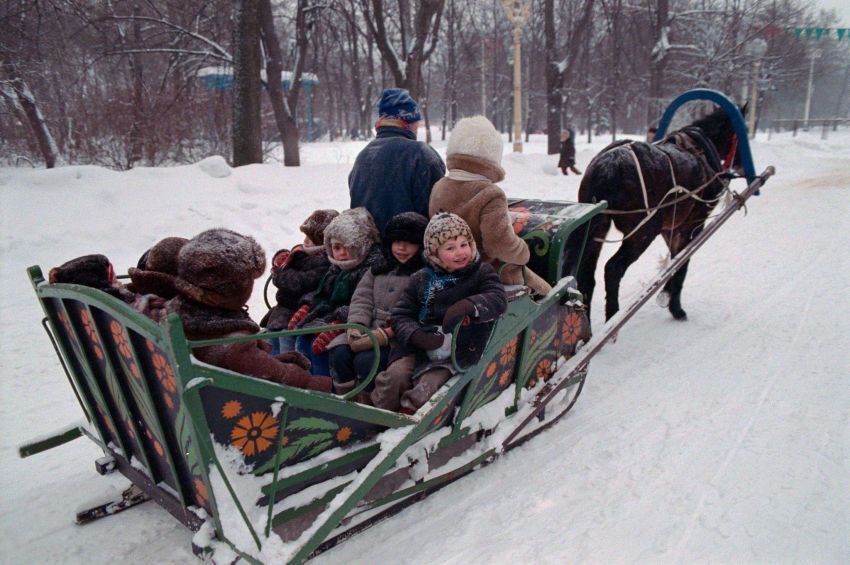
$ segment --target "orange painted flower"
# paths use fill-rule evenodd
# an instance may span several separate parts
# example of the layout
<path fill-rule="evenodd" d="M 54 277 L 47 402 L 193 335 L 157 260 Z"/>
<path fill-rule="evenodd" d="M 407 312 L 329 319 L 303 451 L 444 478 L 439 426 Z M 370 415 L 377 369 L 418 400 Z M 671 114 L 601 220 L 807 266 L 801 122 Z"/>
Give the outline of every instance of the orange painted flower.
<path fill-rule="evenodd" d="M 68 335 L 75 341 L 77 340 L 76 335 L 73 331 L 66 311 L 61 310 L 57 314 L 58 318 L 65 328 Z"/>
<path fill-rule="evenodd" d="M 570 312 L 563 324 L 562 329 L 562 335 L 564 343 L 572 347 L 582 338 L 583 320 L 582 316 L 577 312 Z"/>
<path fill-rule="evenodd" d="M 154 441 L 154 447 L 157 453 L 160 457 L 164 457 L 164 451 L 162 446 L 159 441 L 155 440 Z"/>
<path fill-rule="evenodd" d="M 542 359 L 538 364 L 536 370 L 536 379 L 548 380 L 553 372 L 553 365 L 551 359 Z"/>
<path fill-rule="evenodd" d="M 231 444 L 241 449 L 246 456 L 252 456 L 261 453 L 270 447 L 278 432 L 278 420 L 268 412 L 254 412 L 249 416 L 245 416 L 238 421 L 231 432 Z"/>
<path fill-rule="evenodd" d="M 154 367 L 157 377 L 168 392 L 174 393 L 177 389 L 174 374 L 170 365 L 164 356 L 156 352 L 152 357 Z"/>
<path fill-rule="evenodd" d="M 80 314 L 84 329 L 91 340 L 95 344 L 100 343 L 90 314 L 88 310 L 82 310 Z"/>
<path fill-rule="evenodd" d="M 223 417 L 227 419 L 231 419 L 234 418 L 240 414 L 242 410 L 242 406 L 240 402 L 236 400 L 230 400 L 224 404 L 221 412 Z"/>
<path fill-rule="evenodd" d="M 511 369 L 507 369 L 502 371 L 500 375 L 498 383 L 500 387 L 504 387 L 510 380 L 512 375 L 512 366 Z"/>
<path fill-rule="evenodd" d="M 193 483 L 196 495 L 196 499 L 200 506 L 206 506 L 208 498 L 208 493 L 205 485 L 199 477 L 195 477 Z"/>
<path fill-rule="evenodd" d="M 485 377 L 488 381 L 492 378 L 496 371 L 497 367 L 497 363 L 498 362 L 494 361 L 490 363 L 489 363 L 486 369 L 485 373 Z"/>
<path fill-rule="evenodd" d="M 128 361 L 132 360 L 132 354 L 126 332 L 119 322 L 113 320 L 110 325 L 110 330 L 119 353 Z"/>
<path fill-rule="evenodd" d="M 167 393 L 163 393 L 162 395 L 165 402 L 169 409 L 173 410 L 175 405 L 175 403 L 172 397 Z"/>
<path fill-rule="evenodd" d="M 149 350 L 149 351 L 153 352 L 155 351 L 155 347 L 153 343 L 148 339 L 146 339 L 146 345 Z"/>
<path fill-rule="evenodd" d="M 448 404 L 442 408 L 438 415 L 435 419 L 433 425 L 435 427 L 439 426 L 443 421 L 451 405 Z"/>
<path fill-rule="evenodd" d="M 281 442 L 281 446 L 286 447 L 289 443 L 289 437 L 286 435 L 285 434 L 282 438 Z"/>
<path fill-rule="evenodd" d="M 347 442 L 350 438 L 352 434 L 352 430 L 348 427 L 343 427 L 339 429 L 336 435 L 336 439 L 340 442 Z"/>
<path fill-rule="evenodd" d="M 136 363 L 132 363 L 129 365 L 129 369 L 131 373 L 137 380 L 141 380 L 141 375 L 138 367 Z"/>

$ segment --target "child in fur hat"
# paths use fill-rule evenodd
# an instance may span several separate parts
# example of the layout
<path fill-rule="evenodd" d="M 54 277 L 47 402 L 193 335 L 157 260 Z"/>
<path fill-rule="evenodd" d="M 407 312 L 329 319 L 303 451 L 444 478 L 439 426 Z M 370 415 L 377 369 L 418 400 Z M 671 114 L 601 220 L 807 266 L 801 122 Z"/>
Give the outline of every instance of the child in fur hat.
<path fill-rule="evenodd" d="M 371 216 L 365 208 L 357 208 L 344 211 L 330 222 L 324 233 L 324 247 L 331 265 L 315 290 L 302 298 L 302 304 L 290 320 L 288 329 L 302 328 L 343 323 L 347 319 L 349 302 L 361 278 L 371 266 L 382 259 L 377 229 Z M 324 332 L 315 336 L 307 335 L 296 338 L 296 350 L 307 356 L 311 361 L 313 374 L 327 374 L 329 370 L 327 350 L 347 342 L 342 330 Z"/>
<path fill-rule="evenodd" d="M 128 274 L 132 282 L 127 285 L 128 290 L 142 294 L 152 294 L 167 299 L 173 298 L 177 293 L 173 283 L 178 271 L 178 254 L 189 240 L 182 237 L 168 237 L 159 241 L 141 256 L 136 267 L 128 269 Z"/>
<path fill-rule="evenodd" d="M 372 265 L 360 281 L 351 300 L 347 322 L 358 323 L 371 328 L 380 346 L 379 372 L 385 368 L 388 360 L 393 332 L 389 324 L 390 311 L 398 301 L 407 285 L 409 277 L 423 266 L 421 250 L 424 233 L 428 220 L 420 214 L 413 212 L 404 212 L 393 217 L 387 224 L 383 240 L 385 256 L 383 260 Z M 374 359 L 374 353 L 370 338 L 356 329 L 348 329 L 347 342 L 330 350 L 330 372 L 337 394 L 345 394 L 354 388 L 359 380 L 369 375 Z"/>
<path fill-rule="evenodd" d="M 123 287 L 116 277 L 113 266 L 109 259 L 101 254 L 90 254 L 70 260 L 57 267 L 50 269 L 47 280 L 51 284 L 61 283 L 81 285 L 98 289 L 128 303 L 132 303 L 135 298 L 134 294 Z"/>
<path fill-rule="evenodd" d="M 180 316 L 186 336 L 192 340 L 199 340 L 257 334 L 261 329 L 249 316 L 245 305 L 252 293 L 254 280 L 265 271 L 265 254 L 254 239 L 226 229 L 212 229 L 195 236 L 182 247 L 178 255 L 178 274 L 173 283 L 178 295 L 166 304 L 167 313 L 175 312 Z M 270 354 L 271 346 L 262 340 L 252 340 L 193 349 L 193 355 L 203 362 L 253 376 L 296 387 L 330 392 L 331 382 L 329 377 L 313 376 L 308 372 L 309 362 L 301 355 L 291 352 L 274 356 Z"/>
<path fill-rule="evenodd" d="M 455 349 L 458 362 L 463 366 L 469 366 L 479 359 L 488 340 L 492 323 L 507 310 L 507 297 L 498 276 L 492 266 L 480 259 L 472 233 L 466 222 L 456 214 L 442 213 L 431 219 L 424 235 L 424 253 L 427 266 L 413 275 L 396 307 L 392 310 L 390 322 L 399 346 L 391 352 L 391 362 L 387 369 L 376 377 L 376 384 L 371 396 L 374 405 L 389 410 L 401 409 L 404 413 L 413 414 L 452 376 L 452 369 L 444 350 L 448 337 L 459 322 L 463 323 Z"/>
<path fill-rule="evenodd" d="M 530 251 L 525 241 L 515 234 L 508 213 L 507 198 L 501 188 L 495 184 L 505 179 L 505 170 L 500 166 L 504 144 L 501 135 L 484 115 L 461 119 L 452 131 L 447 147 L 447 160 L 448 174 L 435 184 L 430 197 L 429 211 L 432 216 L 440 212 L 452 212 L 463 218 L 469 225 L 476 242 L 481 245 L 482 260 L 490 263 L 500 271 L 502 282 L 510 285 L 526 284 L 536 293 L 545 295 L 552 289 L 548 283 L 529 269 L 524 268 L 530 257 Z"/>
<path fill-rule="evenodd" d="M 303 244 L 296 245 L 290 250 L 281 250 L 276 253 L 272 261 L 272 281 L 277 289 L 276 298 L 277 303 L 264 317 L 259 325 L 270 331 L 286 330 L 289 321 L 305 295 L 315 289 L 331 265 L 324 248 L 324 231 L 333 219 L 340 214 L 335 210 L 327 209 L 313 211 L 300 227 L 305 236 Z M 273 354 L 295 350 L 295 338 L 291 336 L 270 339 Z"/>
<path fill-rule="evenodd" d="M 136 268 L 130 268 L 128 272 L 132 282 L 124 286 L 116 279 L 113 267 L 104 255 L 90 255 L 77 258 L 51 270 L 49 274 L 50 283 L 63 282 L 95 287 L 130 304 L 137 310 L 152 319 L 159 320 L 164 312 L 166 300 L 175 296 L 174 280 L 177 273 L 177 254 L 188 239 L 177 237 L 169 237 L 160 241 L 142 255 Z"/>

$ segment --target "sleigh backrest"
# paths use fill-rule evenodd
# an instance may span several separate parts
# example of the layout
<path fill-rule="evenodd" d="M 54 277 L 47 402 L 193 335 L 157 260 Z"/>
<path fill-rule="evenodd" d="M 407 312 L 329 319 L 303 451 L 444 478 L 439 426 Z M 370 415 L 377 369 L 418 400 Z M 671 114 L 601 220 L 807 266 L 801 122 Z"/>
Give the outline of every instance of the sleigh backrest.
<path fill-rule="evenodd" d="M 78 285 L 46 283 L 39 267 L 31 267 L 28 272 L 44 311 L 57 352 L 91 428 L 105 453 L 114 459 L 119 470 L 135 482 L 145 483 L 145 490 L 155 493 L 160 503 L 180 520 L 192 528 L 199 523 L 189 506 L 208 507 L 208 486 L 193 447 L 193 433 L 186 409 L 181 404 L 181 387 L 192 371 L 191 365 L 178 370 L 172 345 L 162 326 L 145 317 L 121 301 L 98 290 Z"/>
<path fill-rule="evenodd" d="M 587 204 L 564 201 L 548 201 L 529 199 L 512 199 L 508 201 L 509 209 L 509 216 L 515 233 L 525 240 L 531 252 L 528 267 L 552 285 L 556 284 L 559 280 L 570 273 L 564 272 L 569 252 L 581 252 L 581 245 L 568 252 L 566 244 L 570 235 L 588 224 L 591 219 L 607 207 L 607 203 Z"/>

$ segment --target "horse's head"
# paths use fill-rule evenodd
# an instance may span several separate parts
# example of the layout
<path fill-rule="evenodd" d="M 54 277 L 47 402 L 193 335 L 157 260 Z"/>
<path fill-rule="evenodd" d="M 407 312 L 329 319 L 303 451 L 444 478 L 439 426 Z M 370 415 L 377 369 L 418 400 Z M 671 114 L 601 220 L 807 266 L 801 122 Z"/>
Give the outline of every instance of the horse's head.
<path fill-rule="evenodd" d="M 718 107 L 712 112 L 690 125 L 700 128 L 708 139 L 712 141 L 722 163 L 731 154 L 734 149 L 734 143 L 736 143 L 735 132 L 731 119 L 722 108 Z M 732 166 L 733 169 L 739 169 L 741 165 L 739 152 L 735 151 Z M 748 109 L 748 103 L 746 103 L 738 109 L 740 109 L 742 116 L 746 116 Z"/>

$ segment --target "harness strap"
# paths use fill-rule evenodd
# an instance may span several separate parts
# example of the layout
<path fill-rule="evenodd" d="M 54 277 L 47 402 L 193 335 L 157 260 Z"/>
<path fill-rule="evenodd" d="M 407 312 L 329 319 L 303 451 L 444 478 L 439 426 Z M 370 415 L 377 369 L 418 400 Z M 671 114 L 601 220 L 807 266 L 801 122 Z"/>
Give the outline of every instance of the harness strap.
<path fill-rule="evenodd" d="M 644 178 L 641 165 L 635 152 L 634 151 L 632 143 L 628 143 L 627 147 L 634 161 L 636 167 L 646 209 L 649 209 L 648 197 Z M 674 183 L 675 185 L 675 178 Z"/>
<path fill-rule="evenodd" d="M 730 149 L 723 163 L 722 170 L 727 170 L 731 167 L 735 157 L 737 149 L 737 144 L 738 142 L 736 134 L 733 134 L 732 139 L 730 146 Z"/>

